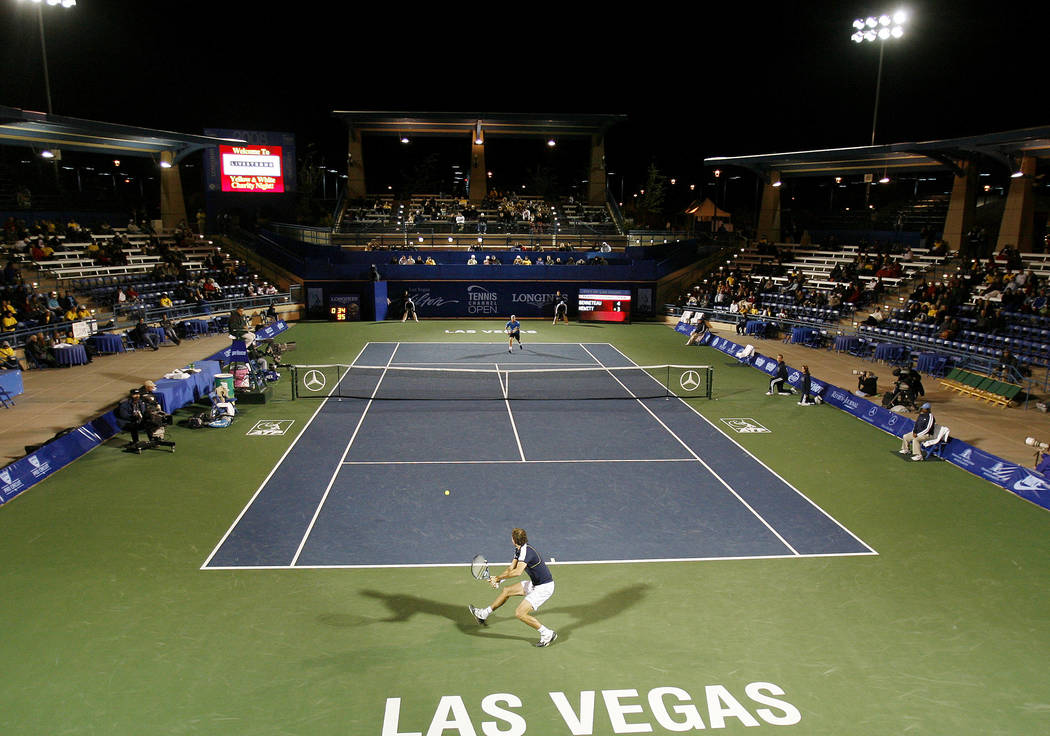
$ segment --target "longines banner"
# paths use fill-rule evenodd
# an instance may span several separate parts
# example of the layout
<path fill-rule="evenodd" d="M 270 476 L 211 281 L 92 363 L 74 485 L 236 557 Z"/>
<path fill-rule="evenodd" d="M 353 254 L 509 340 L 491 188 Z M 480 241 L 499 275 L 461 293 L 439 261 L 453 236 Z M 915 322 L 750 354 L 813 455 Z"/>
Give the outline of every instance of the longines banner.
<path fill-rule="evenodd" d="M 1007 461 L 976 448 L 958 439 L 951 438 L 941 454 L 945 460 L 1045 508 L 1050 508 L 1050 481 L 1035 471 Z M 812 379 L 814 393 L 819 393 L 827 403 L 899 438 L 912 429 L 914 422 L 911 418 L 888 410 L 878 404 L 857 396 L 845 389 Z M 709 334 L 703 343 L 769 374 L 775 370 L 776 360 L 755 352 L 744 357 L 744 347 L 724 338 Z M 801 372 L 789 367 L 789 384 L 799 385 Z M 692 327 L 680 321 L 674 329 L 684 334 L 690 334 Z"/>

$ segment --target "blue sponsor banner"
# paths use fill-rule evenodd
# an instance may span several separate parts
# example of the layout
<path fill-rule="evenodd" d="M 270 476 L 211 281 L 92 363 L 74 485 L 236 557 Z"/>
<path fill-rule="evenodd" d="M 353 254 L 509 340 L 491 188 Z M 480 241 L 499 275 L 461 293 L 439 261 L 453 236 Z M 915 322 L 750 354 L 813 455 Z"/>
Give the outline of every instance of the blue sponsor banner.
<path fill-rule="evenodd" d="M 245 362 L 247 357 L 243 341 L 234 341 L 230 346 L 206 358 L 205 360 L 212 360 L 227 364 L 234 361 L 241 362 Z M 272 338 L 289 328 L 284 321 L 278 320 L 278 321 L 256 331 L 256 335 L 257 339 L 267 339 Z M 240 353 L 235 350 L 239 342 L 240 346 Z"/>
<path fill-rule="evenodd" d="M 1050 509 L 1050 481 L 1034 470 L 1009 462 L 952 437 L 941 454 L 944 460 L 1016 494 L 1035 504 Z M 877 404 L 834 385 L 811 379 L 815 394 L 818 383 L 822 388 L 820 393 L 825 402 L 897 437 L 901 437 L 913 428 L 914 420 L 901 414 L 890 411 Z M 742 347 L 722 337 L 712 337 L 706 344 L 734 357 L 741 351 Z M 775 372 L 776 360 L 755 352 L 751 365 L 769 375 Z M 789 367 L 789 382 L 797 386 L 801 379 L 801 372 Z"/>
<path fill-rule="evenodd" d="M 111 412 L 51 442 L 0 470 L 0 503 L 7 502 L 13 498 L 116 434 L 117 430 Z"/>

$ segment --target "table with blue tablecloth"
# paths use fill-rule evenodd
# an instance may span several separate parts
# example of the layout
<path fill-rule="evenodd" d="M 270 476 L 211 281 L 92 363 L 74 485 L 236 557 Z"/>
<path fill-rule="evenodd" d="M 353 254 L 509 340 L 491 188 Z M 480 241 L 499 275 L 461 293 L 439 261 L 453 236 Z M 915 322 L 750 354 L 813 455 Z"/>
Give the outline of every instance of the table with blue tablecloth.
<path fill-rule="evenodd" d="M 804 327 L 793 327 L 791 331 L 791 343 L 796 344 L 809 344 L 812 340 L 817 332 L 816 329 Z"/>
<path fill-rule="evenodd" d="M 902 360 L 904 355 L 907 350 L 905 346 L 892 343 L 880 343 L 875 346 L 873 360 L 878 361 L 884 361 L 888 363 L 894 363 Z"/>
<path fill-rule="evenodd" d="M 149 327 L 147 330 L 158 337 L 158 344 L 163 343 L 166 338 L 166 332 L 164 328 L 155 326 L 153 327 Z"/>
<path fill-rule="evenodd" d="M 105 354 L 124 353 L 125 349 L 122 338 L 118 335 L 103 333 L 99 333 L 88 338 L 99 354 Z"/>
<path fill-rule="evenodd" d="M 201 319 L 189 319 L 182 322 L 185 327 L 188 335 L 203 335 L 208 333 L 208 321 Z"/>
<path fill-rule="evenodd" d="M 15 396 L 23 393 L 24 389 L 21 370 L 0 370 L 0 389 L 6 392 L 8 396 Z"/>
<path fill-rule="evenodd" d="M 66 366 L 73 366 L 86 364 L 89 362 L 85 347 L 82 345 L 73 345 L 57 346 L 52 350 L 59 365 Z"/>
<path fill-rule="evenodd" d="M 767 328 L 770 323 L 760 320 L 748 320 L 745 325 L 745 334 L 750 335 L 755 335 L 760 337 L 764 336 Z"/>
<path fill-rule="evenodd" d="M 948 360 L 948 356 L 934 352 L 928 352 L 919 354 L 917 361 L 916 368 L 919 372 L 937 376 L 943 375 Z"/>
<path fill-rule="evenodd" d="M 213 387 L 215 375 L 221 372 L 221 364 L 217 361 L 199 361 L 193 365 L 200 372 L 190 374 L 186 379 L 161 379 L 156 381 L 158 398 L 165 412 L 172 413 L 178 409 L 210 393 Z"/>
<path fill-rule="evenodd" d="M 835 337 L 834 344 L 834 350 L 838 352 L 848 352 L 855 351 L 860 345 L 860 338 L 852 335 L 839 335 Z"/>

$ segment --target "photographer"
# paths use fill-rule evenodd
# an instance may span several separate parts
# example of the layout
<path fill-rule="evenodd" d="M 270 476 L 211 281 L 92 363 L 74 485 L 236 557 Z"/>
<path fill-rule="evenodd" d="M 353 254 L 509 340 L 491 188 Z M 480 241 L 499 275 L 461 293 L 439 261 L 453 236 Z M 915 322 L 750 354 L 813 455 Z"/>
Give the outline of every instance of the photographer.
<path fill-rule="evenodd" d="M 129 431 L 132 442 L 125 448 L 140 454 L 143 447 L 152 448 L 159 445 L 170 447 L 174 453 L 175 442 L 164 440 L 164 426 L 171 423 L 171 417 L 162 410 L 159 404 L 152 395 L 144 397 L 142 389 L 135 388 L 130 391 L 128 398 L 120 402 L 115 413 L 125 430 Z M 146 442 L 140 442 L 140 431 L 148 438 Z"/>
<path fill-rule="evenodd" d="M 872 372 L 865 370 L 858 371 L 854 369 L 853 374 L 857 376 L 857 389 L 854 393 L 858 396 L 867 398 L 877 396 L 878 394 L 877 381 L 879 377 Z"/>

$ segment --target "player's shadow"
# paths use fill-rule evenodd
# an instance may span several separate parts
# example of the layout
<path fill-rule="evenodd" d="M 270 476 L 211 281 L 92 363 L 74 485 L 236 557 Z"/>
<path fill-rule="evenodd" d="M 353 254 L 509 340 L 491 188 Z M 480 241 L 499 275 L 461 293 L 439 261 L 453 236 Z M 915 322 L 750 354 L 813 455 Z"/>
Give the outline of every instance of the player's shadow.
<path fill-rule="evenodd" d="M 466 635 L 518 640 L 535 638 L 530 634 L 501 634 L 493 631 L 493 625 L 503 620 L 514 621 L 513 613 L 521 598 L 511 598 L 500 610 L 490 626 L 480 626 L 472 618 L 465 604 L 461 605 L 442 603 L 434 600 L 401 593 L 392 594 L 374 590 L 363 590 L 360 594 L 383 602 L 390 614 L 383 618 L 369 618 L 339 614 L 327 614 L 320 617 L 321 622 L 331 626 L 349 627 L 372 623 L 393 623 L 404 622 L 417 615 L 428 615 L 449 620 Z M 544 607 L 539 615 L 547 623 L 557 630 L 561 638 L 565 638 L 577 629 L 592 623 L 620 616 L 643 600 L 650 588 L 646 583 L 608 592 L 599 600 L 571 605 Z M 566 613 L 572 617 L 572 622 L 562 624 L 556 620 Z"/>

